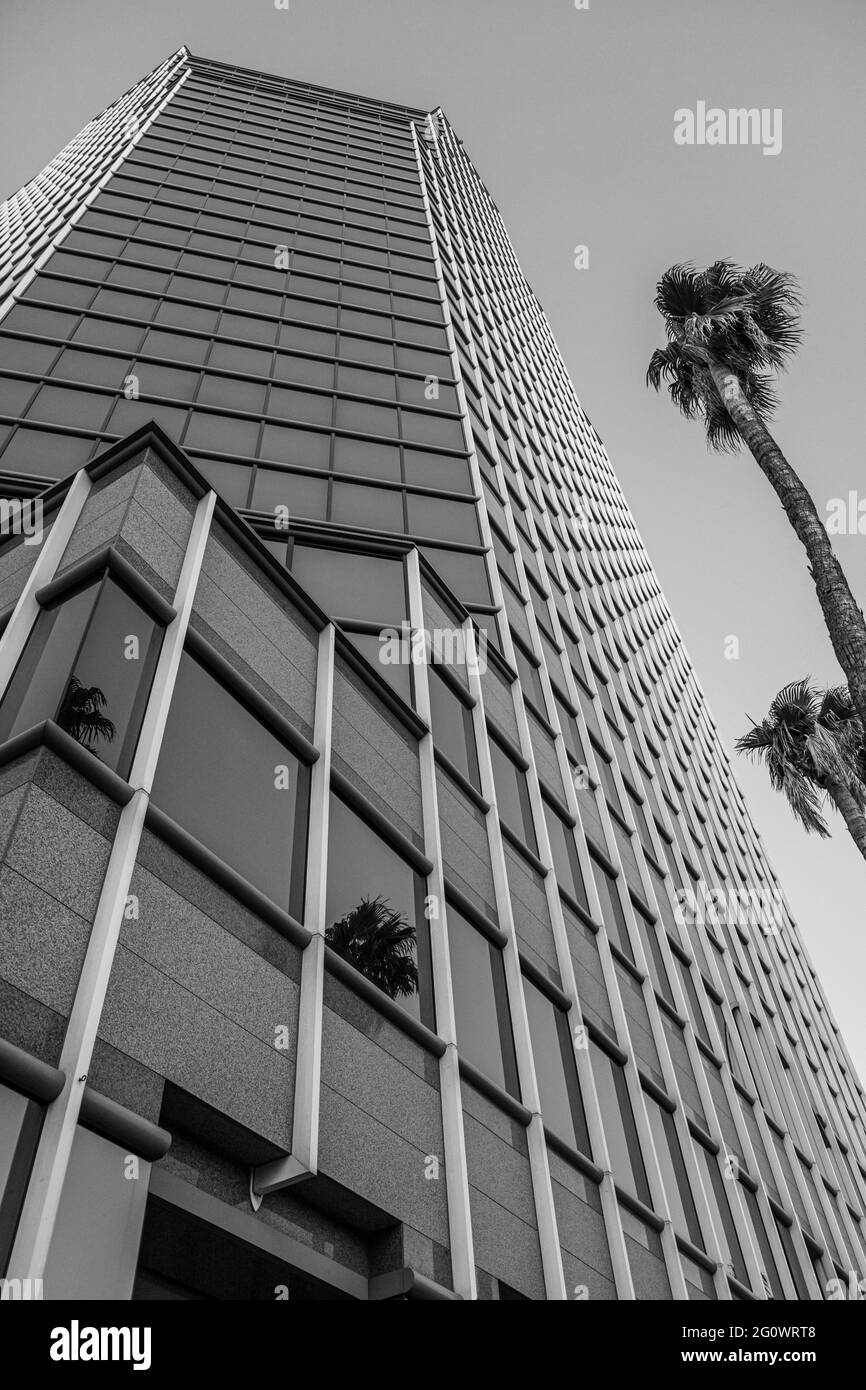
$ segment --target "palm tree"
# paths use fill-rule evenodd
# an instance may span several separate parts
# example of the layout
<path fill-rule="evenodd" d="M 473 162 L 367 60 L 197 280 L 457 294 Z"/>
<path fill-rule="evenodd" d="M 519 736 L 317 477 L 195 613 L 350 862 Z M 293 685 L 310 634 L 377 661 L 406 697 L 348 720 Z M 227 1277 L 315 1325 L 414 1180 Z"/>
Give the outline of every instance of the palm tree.
<path fill-rule="evenodd" d="M 391 909 L 386 901 L 378 897 L 374 899 L 365 898 L 344 917 L 327 928 L 325 934 L 326 944 L 392 999 L 411 996 L 418 991 L 419 978 L 415 955 L 416 929 L 401 914 Z"/>
<path fill-rule="evenodd" d="M 102 711 L 108 702 L 100 687 L 84 687 L 76 676 L 71 676 L 57 715 L 57 724 L 96 756 L 94 745 L 100 738 L 112 742 L 116 733 L 116 726 Z"/>
<path fill-rule="evenodd" d="M 657 283 L 655 304 L 663 318 L 669 343 L 652 354 L 646 381 L 657 390 L 666 382 L 672 399 L 686 418 L 702 417 L 709 446 L 717 451 L 735 450 L 745 443 L 776 493 L 799 540 L 804 547 L 833 649 L 844 673 L 855 709 L 866 728 L 866 623 L 835 554 L 812 498 L 765 425 L 777 405 L 772 376 L 785 367 L 802 339 L 799 318 L 800 299 L 793 276 L 759 264 L 747 270 L 721 259 L 702 272 L 690 264 L 673 265 Z"/>
<path fill-rule="evenodd" d="M 773 788 L 783 792 L 793 812 L 807 830 L 826 838 L 829 834 L 822 812 L 825 797 L 841 814 L 858 849 L 866 859 L 866 757 L 863 740 L 863 727 L 844 686 L 822 692 L 815 689 L 807 678 L 784 687 L 773 700 L 767 717 L 736 741 L 736 750 L 766 763 Z"/>

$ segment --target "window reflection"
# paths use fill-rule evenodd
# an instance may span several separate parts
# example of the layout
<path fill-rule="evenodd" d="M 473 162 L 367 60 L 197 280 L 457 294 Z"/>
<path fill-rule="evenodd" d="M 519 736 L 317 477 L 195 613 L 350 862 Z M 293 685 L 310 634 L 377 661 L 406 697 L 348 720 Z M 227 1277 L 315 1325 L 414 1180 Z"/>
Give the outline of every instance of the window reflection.
<path fill-rule="evenodd" d="M 427 920 L 424 915 L 424 884 L 413 868 L 340 798 L 332 794 L 330 803 L 326 919 L 326 944 L 380 989 L 414 1016 L 432 1027 L 432 997 Z"/>
<path fill-rule="evenodd" d="M 129 772 L 163 630 L 113 579 L 106 575 L 42 613 L 14 675 L 0 711 L 0 740 L 4 740 L 50 718 L 121 777 Z"/>

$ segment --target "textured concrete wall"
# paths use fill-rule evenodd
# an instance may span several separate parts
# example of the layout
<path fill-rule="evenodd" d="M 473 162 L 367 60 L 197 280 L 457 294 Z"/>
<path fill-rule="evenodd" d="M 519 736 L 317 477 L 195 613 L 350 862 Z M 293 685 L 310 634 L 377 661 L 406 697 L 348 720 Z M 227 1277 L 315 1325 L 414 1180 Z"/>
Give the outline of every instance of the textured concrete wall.
<path fill-rule="evenodd" d="M 449 1245 L 443 1141 L 437 1060 L 331 975 L 326 974 L 323 1029 L 319 1172 L 404 1223 L 412 1232 L 413 1264 L 432 1279 L 441 1279 L 443 1267 L 440 1251 Z M 429 1160 L 438 1159 L 438 1176 L 427 1176 L 437 1171 Z"/>
<path fill-rule="evenodd" d="M 617 1296 L 597 1185 L 550 1150 L 548 1155 L 566 1287 L 569 1299 L 586 1298 L 590 1301 L 615 1300 Z"/>
<path fill-rule="evenodd" d="M 662 1253 L 660 1237 L 655 1231 L 647 1227 L 625 1208 L 620 1208 L 628 1260 L 634 1285 L 636 1298 L 640 1300 L 670 1300 L 672 1295 Z"/>
<path fill-rule="evenodd" d="M 494 887 L 485 816 L 442 769 L 437 767 L 436 777 L 442 857 L 447 874 L 470 900 L 492 920 L 497 921 Z"/>
<path fill-rule="evenodd" d="M 416 741 L 396 720 L 371 691 L 365 691 L 361 679 L 339 657 L 335 663 L 333 708 L 332 765 L 361 791 L 392 824 L 420 847 L 423 843 L 420 774 Z"/>
<path fill-rule="evenodd" d="M 100 1027 L 100 1038 L 152 1072 L 164 1077 L 286 1151 L 291 1144 L 298 1009 L 298 950 L 149 836 L 133 875 L 131 891 L 138 899 L 138 916 L 124 921 Z M 288 1047 L 277 1046 L 285 1027 Z"/>
<path fill-rule="evenodd" d="M 99 549 L 116 542 L 121 530 L 128 507 L 143 466 L 143 452 L 141 459 L 119 474 L 112 472 L 92 485 L 73 533 L 67 545 L 57 570 L 58 575 Z"/>
<path fill-rule="evenodd" d="M 127 466 L 119 475 L 113 472 L 93 485 L 58 569 L 58 574 L 108 544 L 115 544 L 122 555 L 166 598 L 171 598 L 177 585 L 196 502 L 192 495 L 151 449 L 142 452 L 141 461 Z"/>
<path fill-rule="evenodd" d="M 283 595 L 262 573 L 256 576 L 253 564 L 236 543 L 216 525 L 208 541 L 191 620 L 193 627 L 210 641 L 225 659 L 307 737 L 312 737 L 318 640 L 312 625 L 298 613 L 287 596 Z"/>
<path fill-rule="evenodd" d="M 472 1087 L 464 1084 L 463 1089 L 465 1135 L 475 1256 L 479 1267 L 531 1299 L 544 1299 L 544 1287 L 525 1129 Z"/>
<path fill-rule="evenodd" d="M 559 978 L 553 934 L 542 877 L 532 869 L 506 839 L 504 843 L 508 882 L 515 927 L 521 948 L 532 962 L 546 975 L 559 983 Z"/>
<path fill-rule="evenodd" d="M 21 1005 L 21 995 L 36 1002 L 61 1019 L 69 1015 L 99 896 L 118 816 L 117 807 L 49 751 L 44 750 L 4 769 L 0 777 L 0 820 L 6 821 L 0 873 L 0 959 L 3 963 L 3 980 L 18 993 L 9 995 L 12 1006 Z M 59 1027 L 47 1015 L 49 1053 L 54 1051 Z"/>

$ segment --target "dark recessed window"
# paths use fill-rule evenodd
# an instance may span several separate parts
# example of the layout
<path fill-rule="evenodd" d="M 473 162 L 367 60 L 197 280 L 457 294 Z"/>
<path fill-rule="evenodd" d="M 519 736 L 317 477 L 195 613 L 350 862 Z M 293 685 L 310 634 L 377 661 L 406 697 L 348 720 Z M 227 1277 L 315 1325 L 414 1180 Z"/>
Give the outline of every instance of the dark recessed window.
<path fill-rule="evenodd" d="M 514 1096 L 520 1098 L 502 952 L 449 903 L 447 909 L 448 934 L 457 1041 L 459 1054 L 490 1079 Z"/>
<path fill-rule="evenodd" d="M 424 879 L 354 811 L 333 793 L 330 802 L 326 918 L 326 940 L 333 949 L 411 1014 L 434 1027 L 428 924 L 424 912 Z"/>
<path fill-rule="evenodd" d="M 618 1185 L 649 1206 L 650 1195 L 623 1067 L 591 1039 L 590 1048 L 593 1070 L 613 1174 Z"/>
<path fill-rule="evenodd" d="M 429 683 L 432 729 L 435 745 L 463 774 L 472 785 L 480 790 L 480 781 L 472 714 L 470 709 L 431 665 L 429 669 Z"/>
<path fill-rule="evenodd" d="M 321 1281 L 275 1255 L 152 1195 L 147 1202 L 134 1287 L 131 1296 L 133 1301 L 274 1301 L 275 1291 L 286 1290 L 284 1296 L 294 1303 L 304 1301 L 349 1301 L 349 1295 Z"/>
<path fill-rule="evenodd" d="M 525 976 L 523 984 L 535 1067 L 545 1128 L 586 1155 L 591 1155 L 591 1150 L 567 1015 Z"/>
<path fill-rule="evenodd" d="M 0 741 L 50 718 L 105 764 L 125 777 L 129 772 L 162 635 L 162 628 L 111 578 L 106 575 L 41 613 L 0 708 Z"/>
<path fill-rule="evenodd" d="M 302 916 L 310 771 L 282 740 L 196 659 L 186 653 L 182 657 L 152 792 L 153 802 L 212 852 L 295 917 Z"/>
<path fill-rule="evenodd" d="M 517 765 L 505 749 L 495 738 L 491 737 L 489 741 L 498 813 L 501 820 L 517 838 L 527 844 L 534 854 L 538 852 L 525 771 Z"/>

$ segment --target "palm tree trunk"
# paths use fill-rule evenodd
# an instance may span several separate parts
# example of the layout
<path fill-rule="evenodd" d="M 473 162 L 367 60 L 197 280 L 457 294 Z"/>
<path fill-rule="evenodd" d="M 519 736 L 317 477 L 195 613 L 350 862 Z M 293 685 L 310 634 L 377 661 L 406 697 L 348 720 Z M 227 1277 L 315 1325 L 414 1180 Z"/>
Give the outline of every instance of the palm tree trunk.
<path fill-rule="evenodd" d="M 849 831 L 862 856 L 866 859 L 866 815 L 851 792 L 842 783 L 827 782 L 827 791 L 832 802 L 845 820 Z"/>
<path fill-rule="evenodd" d="M 811 496 L 742 391 L 736 376 L 720 364 L 710 361 L 708 365 L 713 381 L 730 416 L 757 463 L 775 491 L 797 536 L 806 550 L 819 601 L 835 655 L 846 677 L 853 704 L 866 729 L 866 620 L 852 593 Z"/>

